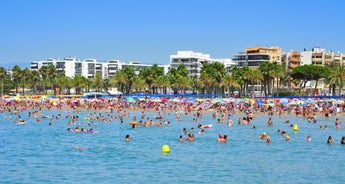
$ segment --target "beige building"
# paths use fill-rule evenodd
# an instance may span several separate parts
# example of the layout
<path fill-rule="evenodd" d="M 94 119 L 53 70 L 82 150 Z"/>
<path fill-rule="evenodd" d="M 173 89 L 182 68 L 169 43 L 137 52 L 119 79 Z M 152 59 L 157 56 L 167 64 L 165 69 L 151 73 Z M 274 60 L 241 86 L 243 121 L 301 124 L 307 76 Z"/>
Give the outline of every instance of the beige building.
<path fill-rule="evenodd" d="M 282 49 L 278 47 L 251 47 L 253 48 L 248 48 L 243 52 L 238 52 L 240 53 L 234 55 L 233 60 L 233 61 L 237 63 L 237 65 L 241 67 L 244 66 L 248 65 L 250 67 L 259 67 L 262 63 L 267 62 L 276 62 L 281 65 L 282 59 Z"/>

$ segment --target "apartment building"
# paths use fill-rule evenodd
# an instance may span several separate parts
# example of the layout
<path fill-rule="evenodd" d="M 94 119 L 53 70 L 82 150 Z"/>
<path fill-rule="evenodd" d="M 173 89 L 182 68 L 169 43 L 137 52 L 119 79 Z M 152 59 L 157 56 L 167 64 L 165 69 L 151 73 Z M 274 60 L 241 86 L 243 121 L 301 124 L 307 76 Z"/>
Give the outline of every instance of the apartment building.
<path fill-rule="evenodd" d="M 267 62 L 276 62 L 281 65 L 282 59 L 282 49 L 278 47 L 251 47 L 253 48 L 248 48 L 243 52 L 239 52 L 238 54 L 234 54 L 233 56 L 233 60 L 237 65 L 241 67 L 246 65 L 250 67 L 259 67 L 262 63 Z"/>
<path fill-rule="evenodd" d="M 54 65 L 58 74 L 64 74 L 65 76 L 73 78 L 76 75 L 80 75 L 90 79 L 90 78 L 94 78 L 98 73 L 105 79 L 110 77 L 115 76 L 116 72 L 121 69 L 127 67 L 132 67 L 136 74 L 153 65 L 147 64 L 143 64 L 139 61 L 126 63 L 118 60 L 111 60 L 104 62 L 100 62 L 95 59 L 86 59 L 81 61 L 75 57 L 69 57 L 62 59 L 54 58 L 50 58 L 46 60 L 35 61 L 31 62 L 30 66 L 31 70 L 38 70 L 44 66 L 48 67 Z M 158 67 L 162 67 L 165 74 L 168 72 L 168 65 L 158 65 Z"/>
<path fill-rule="evenodd" d="M 174 68 L 177 69 L 180 64 L 184 64 L 189 73 L 188 75 L 191 77 L 195 77 L 199 78 L 200 76 L 200 72 L 203 65 L 203 64 L 208 63 L 220 62 L 221 63 L 228 69 L 226 70 L 230 70 L 231 67 L 235 65 L 235 63 L 230 59 L 215 59 L 211 58 L 209 54 L 204 54 L 199 52 L 187 51 L 179 51 L 174 55 L 170 55 L 170 61 L 169 66 L 170 64 L 170 69 Z"/>

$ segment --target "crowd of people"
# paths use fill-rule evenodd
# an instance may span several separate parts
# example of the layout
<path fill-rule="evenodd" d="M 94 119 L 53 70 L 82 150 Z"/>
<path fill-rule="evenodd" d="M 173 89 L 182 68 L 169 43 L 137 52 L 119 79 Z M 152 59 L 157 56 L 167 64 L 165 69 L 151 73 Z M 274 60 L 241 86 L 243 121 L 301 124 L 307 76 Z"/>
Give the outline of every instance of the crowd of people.
<path fill-rule="evenodd" d="M 267 104 L 268 99 L 246 100 L 240 99 L 229 102 L 218 102 L 214 103 L 211 99 L 204 99 L 200 101 L 191 102 L 175 101 L 155 102 L 151 101 L 147 98 L 142 98 L 130 102 L 125 100 L 124 95 L 117 98 L 107 99 L 46 99 L 36 100 L 30 99 L 14 100 L 2 99 L 0 105 L 0 112 L 4 114 L 4 119 L 7 120 L 11 119 L 9 113 L 15 118 L 12 119 L 15 124 L 24 124 L 25 120 L 21 112 L 27 112 L 27 118 L 35 119 L 38 124 L 47 119 L 49 120 L 49 125 L 53 126 L 55 120 L 63 118 L 61 114 L 49 116 L 41 116 L 42 109 L 50 110 L 59 109 L 68 112 L 65 117 L 68 121 L 68 126 L 67 130 L 70 132 L 79 132 L 96 133 L 93 128 L 97 128 L 99 121 L 104 123 L 117 121 L 121 124 L 125 123 L 125 119 L 131 119 L 130 125 L 134 129 L 140 126 L 146 127 L 155 126 L 161 127 L 166 126 L 170 126 L 172 123 L 164 118 L 168 115 L 173 115 L 176 122 L 181 122 L 181 114 L 190 115 L 192 122 L 197 122 L 202 117 L 204 113 L 211 113 L 214 120 L 219 124 L 225 124 L 229 127 L 233 126 L 232 116 L 238 115 L 238 125 L 251 125 L 257 114 L 261 114 L 264 117 L 268 117 L 267 124 L 268 128 L 274 126 L 273 117 L 286 118 L 292 115 L 298 117 L 302 117 L 306 119 L 310 122 L 317 123 L 318 117 L 328 118 L 342 112 L 344 108 L 344 103 L 334 103 L 334 101 L 320 100 L 315 99 L 313 102 L 300 103 L 296 103 L 297 99 L 288 99 L 288 103 L 280 103 L 278 100 L 273 103 Z M 178 137 L 178 142 L 191 141 L 195 141 L 194 127 L 189 130 L 185 128 L 182 131 L 183 134 Z M 90 113 L 83 120 L 88 122 L 86 127 L 81 127 L 77 124 L 80 119 L 77 113 L 81 111 L 86 111 Z M 228 141 L 228 136 L 219 133 L 216 141 L 224 143 Z M 264 132 L 258 138 L 266 140 L 267 145 L 271 143 L 271 138 Z M 211 128 L 199 123 L 198 127 L 198 134 L 205 134 L 205 128 Z M 341 129 L 341 120 L 336 117 L 335 124 L 336 129 Z M 285 137 L 286 142 L 290 140 L 290 136 L 284 131 L 277 130 Z M 147 116 L 148 111 L 158 114 L 153 119 Z M 327 144 L 333 144 L 334 140 L 332 136 L 328 136 Z M 139 117 L 132 115 L 133 110 L 141 112 Z M 131 142 L 130 134 L 125 136 L 125 142 Z M 345 136 L 341 139 L 341 144 L 345 144 Z M 306 139 L 310 142 L 312 137 L 309 134 Z M 97 123 L 91 124 L 94 119 Z M 106 109 L 110 113 L 105 113 Z M 327 129 L 327 124 L 323 126 Z M 287 124 L 291 122 L 286 120 Z M 252 128 L 256 128 L 253 124 Z"/>

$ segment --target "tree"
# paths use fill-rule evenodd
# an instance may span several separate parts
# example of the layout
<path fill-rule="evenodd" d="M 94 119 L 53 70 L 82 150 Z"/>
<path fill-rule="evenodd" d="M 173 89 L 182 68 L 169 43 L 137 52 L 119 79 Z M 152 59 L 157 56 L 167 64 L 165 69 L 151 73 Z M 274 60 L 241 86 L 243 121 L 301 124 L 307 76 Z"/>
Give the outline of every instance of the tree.
<path fill-rule="evenodd" d="M 326 77 L 328 73 L 328 69 L 326 67 L 317 65 L 303 65 L 295 67 L 291 73 L 291 77 L 294 79 L 298 79 L 302 81 L 303 81 L 300 86 L 300 88 L 304 89 L 308 81 L 315 80 L 315 86 L 314 90 L 318 89 L 317 88 L 318 82 L 319 79 L 324 78 Z M 303 88 L 302 86 L 303 84 Z"/>
<path fill-rule="evenodd" d="M 207 82 L 215 81 L 214 82 L 212 93 L 219 93 L 220 89 L 220 86 L 222 82 L 223 77 L 225 76 L 226 72 L 225 68 L 223 64 L 219 62 L 216 62 L 212 63 L 207 63 L 203 64 L 203 65 L 200 72 L 201 74 L 201 78 L 203 78 L 206 83 L 206 78 L 210 78 L 212 79 Z"/>
<path fill-rule="evenodd" d="M 56 95 L 55 83 L 56 81 L 57 73 L 56 69 L 54 65 L 50 65 L 47 70 L 48 77 L 51 85 L 51 90 L 52 90 L 54 95 Z"/>
<path fill-rule="evenodd" d="M 155 83 L 155 86 L 159 87 L 157 88 L 160 89 L 160 93 L 166 94 L 167 92 L 167 88 L 170 87 L 170 83 L 169 78 L 167 75 L 162 75 L 158 77 Z"/>
<path fill-rule="evenodd" d="M 17 94 L 18 92 L 18 90 L 22 76 L 22 69 L 17 65 L 15 65 L 12 69 L 12 76 L 15 82 L 15 90 Z"/>
<path fill-rule="evenodd" d="M 233 95 L 233 89 L 235 86 L 239 86 L 238 85 L 236 81 L 232 76 L 233 75 L 227 74 L 226 74 L 223 79 L 222 84 L 222 85 L 224 88 L 228 88 L 228 90 L 229 94 Z"/>
<path fill-rule="evenodd" d="M 125 93 L 125 87 L 127 83 L 125 73 L 121 70 L 120 70 L 116 72 L 115 76 L 111 77 L 109 80 L 109 82 L 110 86 L 119 88 L 119 90 L 123 93 Z"/>
<path fill-rule="evenodd" d="M 126 67 L 122 69 L 117 71 L 115 75 L 109 79 L 109 85 L 112 86 L 118 87 L 122 93 L 130 93 L 131 89 L 136 77 L 136 75 L 133 68 L 131 67 Z"/>
<path fill-rule="evenodd" d="M 4 67 L 0 67 L 0 75 L 1 89 L 1 98 L 3 96 L 4 88 L 5 79 L 7 75 L 7 72 L 5 68 Z"/>
<path fill-rule="evenodd" d="M 104 81 L 102 77 L 101 73 L 96 73 L 95 77 L 91 80 L 91 87 L 97 91 L 95 92 L 100 92 L 104 85 Z"/>
<path fill-rule="evenodd" d="M 39 72 L 43 81 L 43 85 L 44 83 L 43 87 L 44 93 L 47 94 L 46 89 L 47 80 L 48 76 L 48 70 L 47 66 L 42 66 L 39 70 Z"/>
<path fill-rule="evenodd" d="M 181 94 L 185 94 L 187 89 L 190 89 L 191 88 L 189 79 L 188 78 L 188 77 L 179 76 L 178 75 L 177 80 L 175 83 L 175 87 L 176 85 L 177 89 L 181 91 Z"/>
<path fill-rule="evenodd" d="M 122 69 L 126 78 L 126 93 L 130 93 L 133 83 L 134 79 L 135 79 L 136 75 L 133 68 L 131 67 L 127 67 Z"/>
<path fill-rule="evenodd" d="M 57 79 L 56 83 L 59 88 L 60 88 L 60 94 L 64 94 L 63 93 L 65 90 L 67 94 L 70 94 L 70 89 L 74 86 L 73 83 L 73 79 L 69 77 L 65 76 L 65 74 L 60 74 Z"/>
<path fill-rule="evenodd" d="M 26 86 L 31 83 L 32 79 L 31 77 L 31 73 L 29 69 L 28 68 L 24 68 L 22 71 L 21 76 L 21 82 L 20 82 L 22 85 L 22 90 L 24 96 L 25 94 Z"/>
<path fill-rule="evenodd" d="M 280 81 L 285 77 L 287 76 L 287 73 L 284 65 L 278 65 L 277 63 L 273 63 L 273 69 L 271 73 L 272 77 L 275 79 L 276 83 L 276 94 L 278 94 Z"/>
<path fill-rule="evenodd" d="M 244 95 L 245 88 L 247 81 L 248 81 L 246 76 L 243 74 L 250 69 L 249 68 L 248 66 L 241 67 L 235 66 L 232 71 L 232 75 L 231 75 L 232 77 L 236 82 L 239 86 L 239 96 L 240 98 L 243 94 Z"/>
<path fill-rule="evenodd" d="M 272 91 L 272 89 L 271 84 L 274 78 L 272 74 L 275 69 L 277 65 L 277 63 L 275 62 L 272 63 L 268 62 L 264 62 L 259 66 L 259 70 L 260 70 L 263 76 L 263 80 L 264 90 L 265 96 L 271 95 Z"/>
<path fill-rule="evenodd" d="M 251 96 L 254 97 L 255 85 L 256 84 L 260 82 L 261 81 L 263 81 L 263 76 L 261 72 L 257 69 L 249 68 L 249 69 L 245 71 L 244 76 L 247 76 L 245 77 L 251 84 L 251 88 L 252 86 L 251 92 Z"/>
<path fill-rule="evenodd" d="M 158 87 L 154 85 L 159 76 L 163 76 L 164 74 L 163 68 L 158 67 L 157 63 L 156 65 L 155 63 L 154 65 L 145 69 L 141 71 L 140 70 L 139 76 L 145 80 L 149 89 L 149 93 L 156 93 L 156 92 L 155 88 Z"/>
<path fill-rule="evenodd" d="M 333 70 L 330 70 L 329 77 L 328 75 L 330 85 L 331 84 L 334 84 L 338 86 L 338 94 L 340 95 L 342 94 L 342 90 L 344 85 L 345 77 L 345 67 L 342 65 L 336 65 Z"/>
<path fill-rule="evenodd" d="M 145 80 L 139 77 L 136 77 L 133 82 L 133 87 L 136 92 L 141 92 L 145 90 L 146 84 Z"/>
<path fill-rule="evenodd" d="M 41 79 L 38 71 L 34 70 L 31 70 L 30 75 L 30 80 L 31 82 L 30 87 L 32 90 L 35 95 L 37 92 L 37 86 L 39 83 Z"/>
<path fill-rule="evenodd" d="M 81 94 L 84 88 L 88 86 L 89 81 L 86 77 L 82 76 L 79 74 L 78 74 L 74 76 L 73 81 L 73 86 L 75 87 L 76 93 L 77 94 Z"/>

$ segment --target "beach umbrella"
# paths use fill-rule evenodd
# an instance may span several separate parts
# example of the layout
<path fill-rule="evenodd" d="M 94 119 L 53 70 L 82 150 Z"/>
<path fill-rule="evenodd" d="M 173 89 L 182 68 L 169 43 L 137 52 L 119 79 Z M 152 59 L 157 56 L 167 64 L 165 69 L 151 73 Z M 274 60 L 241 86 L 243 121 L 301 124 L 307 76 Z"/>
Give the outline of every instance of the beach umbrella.
<path fill-rule="evenodd" d="M 203 102 L 205 100 L 201 98 L 196 98 L 196 101 L 201 102 Z"/>
<path fill-rule="evenodd" d="M 10 100 L 9 98 L 2 98 L 2 101 L 7 103 L 11 101 Z"/>
<path fill-rule="evenodd" d="M 235 102 L 235 99 L 233 98 L 224 98 L 223 101 L 227 103 L 234 102 Z"/>
<path fill-rule="evenodd" d="M 280 103 L 284 105 L 288 103 L 288 99 L 286 98 L 281 98 L 280 101 Z"/>
<path fill-rule="evenodd" d="M 129 96 L 125 99 L 129 102 L 135 102 L 134 98 L 131 96 Z"/>
<path fill-rule="evenodd" d="M 335 104 L 343 104 L 344 102 L 344 100 L 337 99 L 335 102 Z"/>
<path fill-rule="evenodd" d="M 190 98 L 185 100 L 184 102 L 188 103 L 192 103 L 196 102 L 196 99 L 192 97 Z"/>
<path fill-rule="evenodd" d="M 276 105 L 273 103 L 268 103 L 265 105 L 273 107 Z"/>
<path fill-rule="evenodd" d="M 181 102 L 181 100 L 179 98 L 175 98 L 170 101 L 174 102 Z"/>
<path fill-rule="evenodd" d="M 146 101 L 146 99 L 141 97 L 142 98 L 138 98 L 139 101 L 144 102 Z"/>
<path fill-rule="evenodd" d="M 169 101 L 166 99 L 167 98 L 162 97 L 160 98 L 161 102 L 165 102 L 164 103 Z"/>
<path fill-rule="evenodd" d="M 216 98 L 211 101 L 214 103 L 218 103 L 222 102 L 223 99 L 221 98 Z"/>

